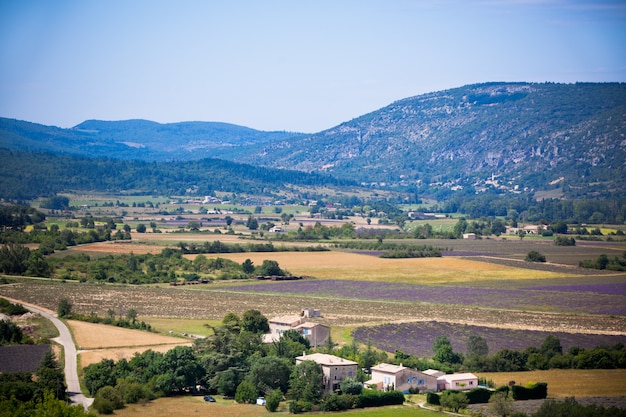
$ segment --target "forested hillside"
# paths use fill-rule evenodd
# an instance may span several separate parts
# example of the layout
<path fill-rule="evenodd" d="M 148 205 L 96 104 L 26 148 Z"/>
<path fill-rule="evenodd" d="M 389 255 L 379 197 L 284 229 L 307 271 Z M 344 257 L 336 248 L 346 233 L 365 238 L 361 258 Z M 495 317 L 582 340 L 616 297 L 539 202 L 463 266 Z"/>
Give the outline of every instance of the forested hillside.
<path fill-rule="evenodd" d="M 263 195 L 276 195 L 294 185 L 334 186 L 351 185 L 350 181 L 343 181 L 324 175 L 282 170 L 275 170 L 214 159 L 177 162 L 155 162 L 116 160 L 100 158 L 94 159 L 83 157 L 14 151 L 0 149 L 0 198 L 19 200 L 53 195 L 65 191 L 92 191 L 133 194 L 184 195 L 212 195 L 214 191 L 222 191 Z"/>
<path fill-rule="evenodd" d="M 236 161 L 242 153 L 274 141 L 282 140 L 301 135 L 297 133 L 283 132 L 265 132 L 226 123 L 208 122 L 190 122 L 163 124 L 145 120 L 109 121 L 88 120 L 70 129 L 65 129 L 5 118 L 0 118 L 0 146 L 10 149 L 123 159 L 134 159 L 152 161 L 179 160 L 194 160 L 212 157 Z"/>

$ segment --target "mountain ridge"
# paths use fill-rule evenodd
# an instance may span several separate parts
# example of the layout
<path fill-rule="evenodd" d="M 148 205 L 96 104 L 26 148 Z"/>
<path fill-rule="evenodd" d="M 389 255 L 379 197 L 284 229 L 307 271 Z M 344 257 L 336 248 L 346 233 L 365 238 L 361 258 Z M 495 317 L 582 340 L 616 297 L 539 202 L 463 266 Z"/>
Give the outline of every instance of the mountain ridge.
<path fill-rule="evenodd" d="M 111 121 L 87 120 L 71 129 L 63 129 L 0 118 L 0 146 L 12 149 L 154 161 L 216 158 L 267 167 L 327 174 L 378 187 L 394 187 L 442 197 L 453 191 L 475 193 L 494 188 L 497 192 L 533 192 L 559 189 L 557 195 L 575 198 L 580 196 L 605 197 L 625 195 L 626 127 L 626 83 L 579 83 L 573 84 L 509 82 L 493 82 L 471 85 L 404 98 L 382 108 L 317 133 L 264 132 L 241 126 L 218 122 L 184 122 L 164 124 L 145 120 Z"/>

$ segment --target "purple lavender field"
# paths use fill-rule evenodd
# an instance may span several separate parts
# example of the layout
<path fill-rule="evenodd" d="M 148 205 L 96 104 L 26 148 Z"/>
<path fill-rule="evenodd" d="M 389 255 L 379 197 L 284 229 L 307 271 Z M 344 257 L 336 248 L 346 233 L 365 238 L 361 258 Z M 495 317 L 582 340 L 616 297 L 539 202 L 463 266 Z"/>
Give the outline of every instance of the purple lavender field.
<path fill-rule="evenodd" d="M 305 281 L 242 285 L 222 288 L 240 291 L 248 291 L 258 293 L 273 293 L 341 299 L 351 299 L 417 303 L 425 303 L 533 311 L 572 313 L 603 314 L 621 316 L 626 316 L 626 284 L 605 284 L 566 286 L 554 286 L 512 289 L 481 288 L 454 286 L 435 286 L 364 281 L 330 280 L 309 280 Z"/>
<path fill-rule="evenodd" d="M 626 343 L 626 336 L 599 335 L 593 334 L 576 334 L 560 332 L 550 332 L 504 329 L 467 325 L 445 323 L 432 321 L 425 322 L 394 324 L 387 324 L 371 327 L 361 327 L 355 330 L 353 335 L 356 340 L 363 343 L 371 342 L 372 346 L 391 352 L 398 350 L 421 357 L 433 355 L 432 346 L 435 339 L 439 336 L 444 336 L 449 339 L 455 352 L 465 353 L 468 339 L 472 335 L 483 337 L 487 342 L 491 355 L 505 348 L 520 351 L 532 346 L 539 348 L 547 335 L 554 335 L 559 339 L 565 353 L 572 346 L 591 348 L 603 345 L 613 345 L 617 343 Z"/>

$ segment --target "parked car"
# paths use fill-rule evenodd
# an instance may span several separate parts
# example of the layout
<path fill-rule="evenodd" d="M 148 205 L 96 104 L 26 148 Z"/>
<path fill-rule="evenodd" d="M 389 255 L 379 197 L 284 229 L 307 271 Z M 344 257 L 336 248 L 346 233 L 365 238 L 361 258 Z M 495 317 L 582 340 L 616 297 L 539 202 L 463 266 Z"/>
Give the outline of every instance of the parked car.
<path fill-rule="evenodd" d="M 206 395 L 202 398 L 204 398 L 204 401 L 209 402 L 216 402 L 216 400 L 210 395 Z"/>
<path fill-rule="evenodd" d="M 264 397 L 259 397 L 258 399 L 257 397 L 256 404 L 258 405 L 262 405 L 262 406 L 266 405 L 266 401 Z"/>

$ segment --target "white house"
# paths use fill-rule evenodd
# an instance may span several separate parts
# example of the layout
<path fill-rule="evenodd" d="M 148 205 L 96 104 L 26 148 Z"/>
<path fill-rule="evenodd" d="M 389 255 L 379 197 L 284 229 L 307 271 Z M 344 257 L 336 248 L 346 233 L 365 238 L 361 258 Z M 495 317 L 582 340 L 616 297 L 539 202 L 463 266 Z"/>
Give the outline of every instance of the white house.
<path fill-rule="evenodd" d="M 296 357 L 296 365 L 308 360 L 313 361 L 322 366 L 323 374 L 322 389 L 325 394 L 333 392 L 338 389 L 339 389 L 341 381 L 347 378 L 355 378 L 357 374 L 358 363 L 332 355 L 320 353 L 316 353 L 312 354 L 306 355 Z"/>
<path fill-rule="evenodd" d="M 478 387 L 478 377 L 471 373 L 456 373 L 454 374 L 448 374 L 442 375 L 437 378 L 438 390 L 446 390 L 450 389 L 455 390 L 469 390 Z"/>

